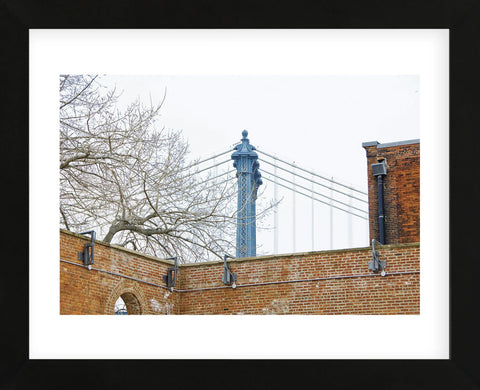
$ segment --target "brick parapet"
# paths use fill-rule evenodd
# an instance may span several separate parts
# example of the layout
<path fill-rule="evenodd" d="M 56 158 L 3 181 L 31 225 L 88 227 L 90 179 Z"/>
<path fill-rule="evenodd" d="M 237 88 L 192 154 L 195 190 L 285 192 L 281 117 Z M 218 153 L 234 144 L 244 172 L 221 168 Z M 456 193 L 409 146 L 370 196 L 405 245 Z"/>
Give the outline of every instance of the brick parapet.
<path fill-rule="evenodd" d="M 387 276 L 383 277 L 368 271 L 368 263 L 372 256 L 371 247 L 361 248 L 233 259 L 228 261 L 231 271 L 237 274 L 237 288 L 222 284 L 223 261 L 204 263 L 183 264 L 179 266 L 177 286 L 171 291 L 165 288 L 162 277 L 172 263 L 98 241 L 95 250 L 95 263 L 89 272 L 77 258 L 77 252 L 81 251 L 88 238 L 65 231 L 60 231 L 60 301 L 61 314 L 113 314 L 113 306 L 119 295 L 131 294 L 139 300 L 142 314 L 406 314 L 419 314 L 420 247 L 419 243 L 379 246 L 380 259 L 387 261 Z"/>
<path fill-rule="evenodd" d="M 60 314 L 113 314 L 116 300 L 124 293 L 127 298 L 133 295 L 137 298 L 140 309 L 140 314 L 164 314 L 168 312 L 172 314 L 179 310 L 179 294 L 163 288 L 162 276 L 167 273 L 167 268 L 173 264 L 169 261 L 138 253 L 134 251 L 99 241 L 95 241 L 94 256 L 94 263 L 89 271 L 78 258 L 78 252 L 82 251 L 84 243 L 89 242 L 90 238 L 61 229 L 60 234 Z"/>

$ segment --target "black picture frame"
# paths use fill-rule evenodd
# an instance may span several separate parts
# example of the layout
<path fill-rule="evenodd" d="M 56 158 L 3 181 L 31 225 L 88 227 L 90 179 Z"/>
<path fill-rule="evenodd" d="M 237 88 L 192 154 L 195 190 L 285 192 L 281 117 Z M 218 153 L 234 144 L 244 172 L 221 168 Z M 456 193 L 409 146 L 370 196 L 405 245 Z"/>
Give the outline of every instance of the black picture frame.
<path fill-rule="evenodd" d="M 479 149 L 473 130 L 480 129 L 479 101 L 480 81 L 480 46 L 478 42 L 480 26 L 480 6 L 477 0 L 331 1 L 302 1 L 295 3 L 280 1 L 179 1 L 136 2 L 122 1 L 70 2 L 6 0 L 0 4 L 0 40 L 2 49 L 3 107 L 0 126 L 5 154 L 2 176 L 7 200 L 4 204 L 4 232 L 8 234 L 3 243 L 4 249 L 1 290 L 2 303 L 0 381 L 1 388 L 11 389 L 48 388 L 143 388 L 147 386 L 173 386 L 184 389 L 187 385 L 252 388 L 269 388 L 284 384 L 320 386 L 327 388 L 430 389 L 436 388 L 480 389 L 480 365 L 477 349 L 480 345 L 475 279 L 479 267 L 478 256 L 475 249 L 478 215 L 476 201 L 479 197 L 476 159 Z M 111 360 L 30 360 L 28 356 L 28 298 L 29 294 L 28 275 L 29 248 L 28 237 L 39 232 L 28 232 L 28 163 L 28 94 L 28 31 L 32 28 L 421 28 L 441 28 L 450 30 L 450 156 L 450 221 L 450 360 L 180 360 Z M 168 337 L 169 331 L 161 330 L 158 337 Z M 44 248 L 56 256 L 56 248 Z"/>

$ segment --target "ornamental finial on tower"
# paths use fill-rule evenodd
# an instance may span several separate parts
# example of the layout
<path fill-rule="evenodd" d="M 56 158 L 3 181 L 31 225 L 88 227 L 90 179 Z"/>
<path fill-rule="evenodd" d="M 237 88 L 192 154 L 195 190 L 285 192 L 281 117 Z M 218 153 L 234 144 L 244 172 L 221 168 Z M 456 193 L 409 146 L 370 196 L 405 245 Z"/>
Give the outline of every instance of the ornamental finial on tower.
<path fill-rule="evenodd" d="M 254 146 L 250 145 L 249 139 L 247 138 L 248 134 L 248 130 L 244 130 L 243 129 L 242 134 L 241 144 L 236 145 L 234 148 L 235 152 L 231 155 L 232 159 L 237 160 L 240 156 L 241 155 L 248 155 L 249 157 L 258 158 L 258 156 L 256 152 L 253 151 L 257 149 Z"/>

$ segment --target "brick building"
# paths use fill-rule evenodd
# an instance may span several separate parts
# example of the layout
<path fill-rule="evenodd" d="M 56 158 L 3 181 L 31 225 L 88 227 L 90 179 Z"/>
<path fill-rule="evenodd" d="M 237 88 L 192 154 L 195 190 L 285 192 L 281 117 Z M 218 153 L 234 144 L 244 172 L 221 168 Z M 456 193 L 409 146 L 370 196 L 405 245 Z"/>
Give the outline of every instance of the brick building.
<path fill-rule="evenodd" d="M 387 144 L 368 142 L 363 144 L 367 154 L 370 225 L 370 239 L 379 239 L 379 185 L 372 165 L 384 162 L 386 170 L 381 183 L 384 211 L 385 245 L 377 245 L 378 259 L 386 264 L 385 274 L 370 271 L 369 266 L 374 254 L 371 247 L 231 259 L 217 262 L 179 264 L 176 273 L 175 284 L 168 286 L 163 276 L 172 275 L 173 261 L 160 259 L 99 241 L 95 242 L 94 262 L 89 268 L 77 255 L 91 239 L 65 230 L 60 230 L 60 314 L 114 314 L 114 305 L 119 296 L 123 298 L 129 314 L 376 314 L 420 314 L 419 172 L 419 140 Z M 226 274 L 235 274 L 237 280 L 226 283 Z"/>
<path fill-rule="evenodd" d="M 361 145 L 366 149 L 367 157 L 369 204 L 369 226 L 371 239 L 379 237 L 378 203 L 379 199 L 378 182 L 372 171 L 372 166 L 383 162 L 386 166 L 386 175 L 383 175 L 383 190 L 385 229 L 385 244 L 392 244 L 414 242 L 420 242 L 420 209 L 419 205 L 420 193 L 420 140 L 415 140 L 381 144 L 377 142 L 366 142 Z"/>

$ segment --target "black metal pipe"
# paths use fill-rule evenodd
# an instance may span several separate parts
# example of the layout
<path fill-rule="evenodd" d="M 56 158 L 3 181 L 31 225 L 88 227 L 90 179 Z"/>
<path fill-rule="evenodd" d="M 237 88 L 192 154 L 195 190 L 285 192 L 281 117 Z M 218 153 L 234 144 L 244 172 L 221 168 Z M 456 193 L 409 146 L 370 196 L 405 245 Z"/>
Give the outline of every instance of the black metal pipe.
<path fill-rule="evenodd" d="M 385 243 L 385 222 L 384 207 L 383 184 L 383 175 L 379 175 L 377 176 L 378 188 L 378 210 L 379 232 L 379 241 L 383 246 Z"/>

